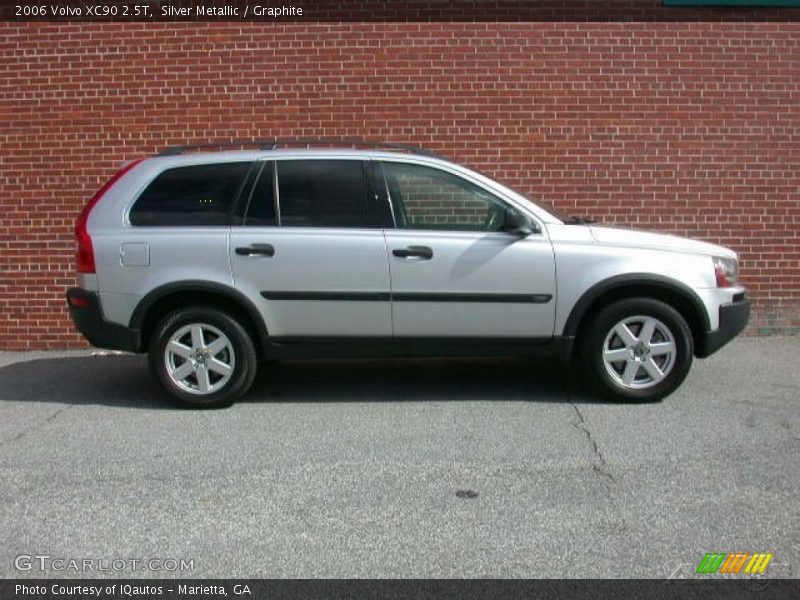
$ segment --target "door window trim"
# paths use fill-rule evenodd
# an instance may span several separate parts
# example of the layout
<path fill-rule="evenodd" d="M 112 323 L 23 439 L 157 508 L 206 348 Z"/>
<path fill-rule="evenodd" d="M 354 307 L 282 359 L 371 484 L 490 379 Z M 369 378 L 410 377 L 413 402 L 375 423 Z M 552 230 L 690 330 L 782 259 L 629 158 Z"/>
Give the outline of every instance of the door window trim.
<path fill-rule="evenodd" d="M 272 175 L 273 179 L 273 201 L 275 213 L 275 227 L 282 227 L 282 220 L 280 206 L 280 194 L 278 172 L 279 169 L 277 160 L 272 161 L 273 165 Z"/>

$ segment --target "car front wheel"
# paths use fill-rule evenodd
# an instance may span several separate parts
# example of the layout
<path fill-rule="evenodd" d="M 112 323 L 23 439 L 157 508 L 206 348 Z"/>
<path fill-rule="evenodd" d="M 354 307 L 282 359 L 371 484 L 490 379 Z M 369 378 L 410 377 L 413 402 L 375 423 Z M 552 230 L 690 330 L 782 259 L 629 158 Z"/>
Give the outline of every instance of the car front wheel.
<path fill-rule="evenodd" d="M 584 330 L 581 351 L 581 360 L 590 383 L 604 396 L 616 401 L 654 402 L 662 399 L 678 388 L 689 372 L 693 357 L 693 343 L 691 331 L 682 315 L 666 303 L 646 298 L 634 298 L 616 302 L 602 309 Z"/>
<path fill-rule="evenodd" d="M 165 317 L 157 327 L 151 340 L 149 351 L 149 362 L 151 371 L 168 392 L 191 407 L 214 408 L 227 406 L 247 392 L 253 382 L 257 367 L 256 355 L 252 340 L 238 321 L 226 313 L 207 307 L 191 307 L 174 311 Z"/>

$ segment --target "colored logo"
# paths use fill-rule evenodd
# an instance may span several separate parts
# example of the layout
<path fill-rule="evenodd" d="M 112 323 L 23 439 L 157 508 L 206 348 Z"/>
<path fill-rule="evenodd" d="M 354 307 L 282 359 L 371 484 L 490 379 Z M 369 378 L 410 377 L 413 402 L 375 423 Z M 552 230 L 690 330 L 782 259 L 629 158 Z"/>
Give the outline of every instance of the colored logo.
<path fill-rule="evenodd" d="M 774 554 L 769 553 L 706 553 L 696 570 L 697 574 L 738 574 L 759 575 L 764 573 Z"/>

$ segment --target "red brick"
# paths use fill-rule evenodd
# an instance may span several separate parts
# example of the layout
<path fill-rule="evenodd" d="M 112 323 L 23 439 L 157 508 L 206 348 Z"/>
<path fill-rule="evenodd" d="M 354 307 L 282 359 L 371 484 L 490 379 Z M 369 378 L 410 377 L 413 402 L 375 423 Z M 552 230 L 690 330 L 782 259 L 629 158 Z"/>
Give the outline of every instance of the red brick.
<path fill-rule="evenodd" d="M 73 281 L 72 223 L 84 203 L 123 160 L 150 154 L 168 145 L 225 138 L 335 136 L 383 139 L 429 146 L 562 209 L 621 224 L 688 235 L 727 245 L 742 253 L 742 276 L 756 299 L 752 331 L 797 331 L 800 318 L 800 68 L 800 24 L 791 22 L 529 23 L 251 23 L 57 24 L 1 22 L 0 27 L 0 179 L 3 190 L 0 201 L 0 349 L 51 348 L 82 345 L 63 307 L 63 289 Z"/>

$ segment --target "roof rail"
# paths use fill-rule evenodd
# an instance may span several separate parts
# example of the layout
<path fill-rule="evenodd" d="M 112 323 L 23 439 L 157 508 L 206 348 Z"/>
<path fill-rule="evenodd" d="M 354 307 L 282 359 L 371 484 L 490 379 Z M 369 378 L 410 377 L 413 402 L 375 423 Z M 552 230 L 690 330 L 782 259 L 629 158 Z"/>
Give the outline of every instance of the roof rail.
<path fill-rule="evenodd" d="M 314 138 L 278 139 L 260 140 L 238 140 L 202 143 L 168 147 L 161 151 L 157 156 L 171 156 L 180 155 L 188 151 L 194 150 L 246 146 L 256 146 L 261 150 L 272 150 L 294 146 L 304 146 L 308 148 L 315 146 L 346 146 L 354 148 L 372 148 L 403 151 L 414 154 L 443 159 L 444 157 L 430 150 L 419 147 L 397 143 L 346 138 L 323 138 Z"/>
<path fill-rule="evenodd" d="M 233 140 L 227 141 L 200 143 L 177 146 L 170 146 L 161 151 L 157 156 L 171 156 L 180 155 L 186 152 L 194 150 L 244 146 L 258 146 L 263 150 L 269 150 L 274 148 L 275 140 Z"/>

